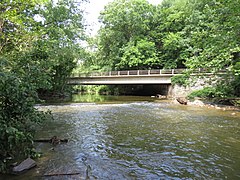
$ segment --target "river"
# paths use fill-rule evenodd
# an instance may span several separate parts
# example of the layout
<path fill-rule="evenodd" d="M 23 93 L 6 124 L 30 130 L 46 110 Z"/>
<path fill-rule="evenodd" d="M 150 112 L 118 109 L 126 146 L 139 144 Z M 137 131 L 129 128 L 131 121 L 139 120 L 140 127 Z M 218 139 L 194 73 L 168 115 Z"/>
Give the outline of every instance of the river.
<path fill-rule="evenodd" d="M 38 166 L 30 171 L 20 176 L 5 176 L 9 179 L 101 179 L 114 179 L 118 180 L 131 179 L 222 179 L 240 179 L 240 111 L 225 110 L 204 107 L 186 106 L 171 103 L 170 101 L 158 100 L 154 98 L 144 97 L 136 97 L 124 96 L 120 97 L 106 96 L 75 96 L 72 103 L 44 105 L 37 107 L 43 110 L 49 109 L 53 112 L 54 119 L 46 123 L 38 130 L 37 138 L 48 138 L 55 135 L 60 137 L 69 139 L 69 142 L 54 146 L 46 143 L 37 143 L 36 148 L 43 153 L 43 156 L 37 160 Z M 77 173 L 75 175 L 49 176 L 42 175 L 64 174 L 73 173 Z"/>

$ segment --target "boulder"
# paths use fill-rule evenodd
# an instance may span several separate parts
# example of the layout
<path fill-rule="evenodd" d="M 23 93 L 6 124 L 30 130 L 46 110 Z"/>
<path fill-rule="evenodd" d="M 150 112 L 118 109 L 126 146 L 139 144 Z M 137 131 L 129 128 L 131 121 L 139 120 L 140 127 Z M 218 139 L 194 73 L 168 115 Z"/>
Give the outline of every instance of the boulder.
<path fill-rule="evenodd" d="M 187 105 L 187 99 L 182 97 L 180 97 L 176 99 L 180 104 Z"/>
<path fill-rule="evenodd" d="M 13 168 L 13 173 L 15 174 L 19 174 L 23 172 L 36 166 L 37 165 L 35 161 L 30 158 L 28 158 L 22 162 L 18 165 Z"/>
<path fill-rule="evenodd" d="M 205 105 L 202 101 L 198 100 L 194 100 L 194 101 L 190 103 L 190 105 L 203 106 Z"/>

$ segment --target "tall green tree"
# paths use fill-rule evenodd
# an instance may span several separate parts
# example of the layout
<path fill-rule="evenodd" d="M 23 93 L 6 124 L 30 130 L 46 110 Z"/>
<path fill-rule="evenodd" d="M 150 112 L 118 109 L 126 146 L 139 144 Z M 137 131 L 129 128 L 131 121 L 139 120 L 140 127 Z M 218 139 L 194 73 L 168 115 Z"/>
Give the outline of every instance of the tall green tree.
<path fill-rule="evenodd" d="M 140 39 L 142 40 L 134 41 L 136 42 L 131 41 L 121 49 L 123 52 L 123 56 L 122 54 L 121 61 L 115 66 L 118 67 L 120 69 L 136 69 L 136 68 L 140 69 L 144 69 L 152 67 L 158 67 L 159 65 L 159 63 L 156 51 L 155 43 L 147 40 L 145 39 Z"/>
<path fill-rule="evenodd" d="M 48 117 L 46 113 L 38 111 L 34 106 L 38 97 L 39 92 L 49 91 L 54 92 L 56 91 L 63 92 L 66 86 L 66 78 L 71 72 L 75 65 L 81 51 L 79 42 L 83 35 L 82 12 L 79 8 L 79 4 L 71 0 L 54 2 L 46 0 L 39 1 L 35 0 L 4 0 L 0 2 L 0 101 L 0 172 L 6 171 L 9 158 L 24 157 L 31 156 L 32 152 L 34 131 L 37 124 Z"/>
<path fill-rule="evenodd" d="M 172 0 L 164 1 L 163 5 L 155 6 L 149 3 L 145 0 L 122 0 L 120 1 L 114 1 L 106 6 L 104 10 L 101 14 L 100 19 L 103 25 L 99 32 L 98 41 L 98 52 L 100 59 L 99 61 L 101 66 L 110 66 L 111 69 L 133 69 L 166 68 L 171 68 L 184 67 L 185 60 L 181 53 L 186 47 L 181 31 L 185 26 L 185 19 L 188 13 L 184 9 L 186 1 L 178 1 Z"/>
<path fill-rule="evenodd" d="M 145 0 L 122 0 L 118 1 L 114 1 L 111 3 L 109 3 L 101 13 L 100 20 L 103 25 L 99 33 L 99 41 L 98 47 L 101 58 L 101 62 L 104 62 L 103 65 L 109 65 L 112 69 L 117 68 L 117 69 L 126 68 L 136 68 L 138 64 L 145 64 L 141 62 L 143 59 L 138 62 L 133 63 L 129 61 L 130 65 L 126 60 L 126 56 L 132 56 L 134 60 L 138 60 L 138 57 L 134 58 L 135 51 L 138 49 L 138 53 L 144 53 L 140 47 L 145 43 L 152 44 L 153 43 L 148 37 L 150 29 L 150 23 L 152 22 L 155 9 L 155 7 L 150 4 Z M 146 54 L 147 60 L 154 59 L 156 51 L 152 51 L 152 55 Z M 139 55 L 144 57 L 144 54 Z M 125 52 L 126 49 L 129 52 Z"/>
<path fill-rule="evenodd" d="M 0 4 L 0 12 L 1 10 L 0 19 L 0 172 L 6 171 L 8 157 L 15 158 L 18 156 L 26 156 L 31 154 L 32 143 L 34 127 L 40 120 L 46 118 L 45 114 L 38 111 L 34 108 L 34 104 L 36 96 L 35 86 L 31 84 L 26 80 L 27 75 L 22 68 L 18 70 L 15 68 L 18 62 L 14 61 L 18 57 L 20 58 L 22 54 L 28 50 L 31 45 L 34 38 L 34 32 L 31 31 L 35 23 L 34 19 L 34 15 L 38 7 L 44 4 L 40 1 L 39 2 L 31 0 L 24 1 L 20 0 L 13 1 L 7 0 L 3 0 Z"/>
<path fill-rule="evenodd" d="M 239 45 L 240 40 L 238 28 L 239 28 L 240 12 L 240 6 L 238 1 L 232 1 L 234 0 L 226 1 L 217 0 L 215 1 L 208 1 L 202 0 L 197 2 L 191 0 L 188 6 L 188 11 L 192 11 L 190 15 L 186 20 L 186 26 L 182 32 L 185 33 L 185 37 L 189 39 L 189 48 L 187 49 L 190 53 L 186 63 L 189 68 L 197 68 L 201 67 L 213 69 L 211 70 L 215 71 L 224 68 L 232 69 L 239 61 L 240 43 Z"/>
<path fill-rule="evenodd" d="M 186 62 L 187 67 L 191 69 L 202 68 L 207 68 L 213 72 L 216 72 L 222 69 L 226 69 L 230 76 L 228 76 L 226 80 L 222 81 L 220 86 L 220 90 L 224 90 L 223 94 L 226 96 L 232 95 L 236 96 L 240 96 L 240 73 L 239 75 L 240 69 L 240 38 L 239 33 L 240 7 L 239 1 L 232 1 L 234 0 L 224 1 L 220 0 L 212 1 L 201 0 L 196 2 L 191 0 L 187 8 L 191 11 L 191 15 L 186 20 L 187 25 L 183 32 L 188 39 L 188 48 L 187 50 L 190 56 L 187 57 Z"/>
<path fill-rule="evenodd" d="M 41 8 L 38 15 L 42 21 L 38 23 L 38 25 L 34 27 L 37 32 L 36 37 L 37 39 L 35 40 L 31 50 L 27 52 L 24 56 L 28 56 L 29 63 L 36 62 L 42 62 L 37 64 L 39 73 L 45 72 L 43 76 L 39 74 L 35 74 L 33 81 L 38 80 L 37 84 L 41 85 L 39 81 L 43 83 L 42 86 L 39 86 L 39 93 L 42 94 L 48 93 L 59 94 L 63 94 L 67 88 L 66 84 L 67 77 L 69 77 L 79 58 L 82 52 L 82 49 L 80 45 L 80 41 L 84 39 L 84 33 L 83 31 L 84 27 L 82 21 L 82 12 L 79 6 L 80 4 L 72 0 L 60 0 L 56 3 L 53 1 L 47 2 L 43 9 Z M 20 68 L 25 61 L 23 57 L 23 61 L 19 61 Z M 38 71 L 34 71 L 35 73 Z"/>

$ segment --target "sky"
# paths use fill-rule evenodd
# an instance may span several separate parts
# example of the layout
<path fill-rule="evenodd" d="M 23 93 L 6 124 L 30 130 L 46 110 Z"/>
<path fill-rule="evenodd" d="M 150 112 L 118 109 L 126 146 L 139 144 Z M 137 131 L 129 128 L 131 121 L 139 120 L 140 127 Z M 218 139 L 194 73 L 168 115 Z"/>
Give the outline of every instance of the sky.
<path fill-rule="evenodd" d="M 100 13 L 104 8 L 104 6 L 108 4 L 108 3 L 114 1 L 112 0 L 89 0 L 89 3 L 86 4 L 85 7 L 86 14 L 85 15 L 86 23 L 88 24 L 87 29 L 88 34 L 92 36 L 96 35 L 99 28 L 100 28 L 100 24 L 98 22 L 98 17 L 100 14 Z M 155 5 L 160 4 L 162 0 L 147 0 L 151 3 Z"/>

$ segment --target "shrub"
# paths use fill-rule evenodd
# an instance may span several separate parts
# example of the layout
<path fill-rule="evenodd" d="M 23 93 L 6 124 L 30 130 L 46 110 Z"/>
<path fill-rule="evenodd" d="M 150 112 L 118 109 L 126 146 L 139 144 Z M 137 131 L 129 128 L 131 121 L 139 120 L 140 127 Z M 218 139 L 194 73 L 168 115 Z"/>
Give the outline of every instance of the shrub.
<path fill-rule="evenodd" d="M 216 90 L 215 88 L 211 87 L 206 87 L 200 90 L 197 90 L 190 93 L 188 96 L 189 99 L 194 99 L 195 97 L 204 98 L 213 98 L 215 96 Z"/>
<path fill-rule="evenodd" d="M 194 99 L 196 97 L 208 99 L 209 98 L 221 98 L 228 97 L 229 93 L 228 95 L 228 90 L 227 90 L 224 88 L 222 88 L 218 86 L 214 87 L 206 87 L 200 90 L 198 90 L 191 92 L 188 96 L 189 99 Z"/>
<path fill-rule="evenodd" d="M 14 159 L 20 157 L 26 157 L 32 152 L 33 142 L 33 135 L 36 124 L 38 124 L 43 120 L 47 118 L 47 114 L 36 110 L 34 106 L 37 95 L 33 85 L 32 85 L 21 79 L 9 74 L 5 74 L 1 73 L 0 78 L 0 172 L 5 172 L 8 164 L 7 159 Z"/>
<path fill-rule="evenodd" d="M 179 84 L 177 85 L 185 86 L 185 88 L 188 84 L 189 86 L 189 77 L 191 77 L 187 74 L 183 74 L 181 75 L 177 75 L 172 77 L 171 80 L 172 84 L 174 85 Z"/>

